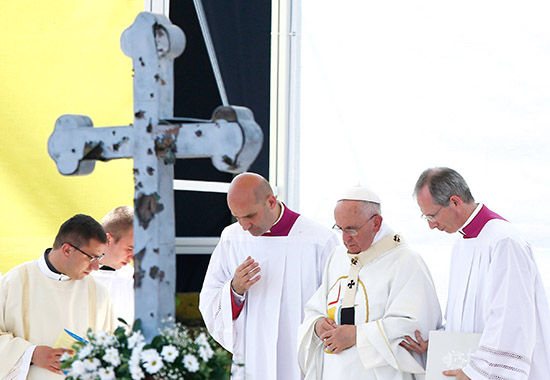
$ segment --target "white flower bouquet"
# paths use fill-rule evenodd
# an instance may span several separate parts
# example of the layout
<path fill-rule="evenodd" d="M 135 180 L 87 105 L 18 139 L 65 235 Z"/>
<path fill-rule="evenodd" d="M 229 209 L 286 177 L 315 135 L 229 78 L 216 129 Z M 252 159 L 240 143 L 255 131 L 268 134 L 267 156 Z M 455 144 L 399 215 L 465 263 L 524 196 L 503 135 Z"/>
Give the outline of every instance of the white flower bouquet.
<path fill-rule="evenodd" d="M 198 380 L 215 379 L 226 380 L 230 379 L 231 365 L 232 361 L 229 353 L 222 348 L 207 334 L 205 328 L 189 329 L 174 321 L 169 320 L 148 345 L 140 330 L 140 320 L 134 323 L 133 332 L 119 327 L 112 336 L 102 331 L 96 332 L 88 331 L 87 336 L 88 342 L 77 342 L 73 346 L 76 352 L 73 356 L 63 354 L 61 368 L 67 375 L 66 380 L 105 380 L 118 379 L 129 380 L 152 379 L 158 380 L 173 379 Z"/>

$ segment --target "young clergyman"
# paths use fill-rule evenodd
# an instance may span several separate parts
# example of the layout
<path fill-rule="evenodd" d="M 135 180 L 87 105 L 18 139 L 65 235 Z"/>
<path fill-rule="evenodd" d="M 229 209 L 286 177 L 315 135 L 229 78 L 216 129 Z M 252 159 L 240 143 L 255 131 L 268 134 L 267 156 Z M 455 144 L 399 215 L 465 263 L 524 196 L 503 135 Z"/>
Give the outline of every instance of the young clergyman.
<path fill-rule="evenodd" d="M 34 380 L 60 380 L 66 378 L 59 369 L 61 354 L 72 351 L 62 348 L 53 348 L 60 335 L 67 329 L 80 336 L 85 336 L 88 328 L 110 332 L 114 330 L 115 322 L 111 301 L 106 289 L 95 281 L 89 274 L 98 269 L 102 258 L 107 238 L 101 225 L 88 215 L 77 214 L 62 224 L 51 249 L 47 249 L 40 258 L 17 266 L 0 278 L 0 378 L 12 378 Z"/>
<path fill-rule="evenodd" d="M 105 249 L 105 256 L 98 271 L 93 272 L 93 277 L 107 288 L 112 299 L 116 317 L 124 320 L 130 327 L 134 321 L 134 268 L 131 264 L 134 257 L 134 232 L 133 227 L 134 211 L 132 207 L 126 206 L 122 206 L 114 209 L 104 216 L 101 222 L 107 236 L 107 241 Z"/>

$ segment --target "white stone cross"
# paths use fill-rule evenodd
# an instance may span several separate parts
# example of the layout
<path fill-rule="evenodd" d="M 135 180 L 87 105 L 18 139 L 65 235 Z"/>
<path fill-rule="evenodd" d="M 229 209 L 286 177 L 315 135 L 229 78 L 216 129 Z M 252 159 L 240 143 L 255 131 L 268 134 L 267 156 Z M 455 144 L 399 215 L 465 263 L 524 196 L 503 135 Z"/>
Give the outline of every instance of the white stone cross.
<path fill-rule="evenodd" d="M 220 170 L 235 173 L 245 171 L 252 163 L 261 149 L 263 137 L 261 129 L 255 122 L 251 111 L 243 107 L 219 107 L 214 111 L 212 120 L 208 122 L 184 122 L 173 119 L 173 60 L 183 52 L 185 45 L 185 37 L 182 31 L 164 16 L 145 12 L 138 15 L 132 26 L 122 33 L 121 46 L 124 53 L 133 59 L 134 79 L 134 124 L 129 126 L 94 128 L 90 118 L 82 115 L 62 115 L 56 122 L 54 131 L 48 140 L 48 152 L 57 165 L 59 172 L 65 175 L 82 175 L 92 173 L 96 160 L 106 161 L 121 158 L 134 158 L 135 207 L 134 228 L 136 318 L 142 319 L 143 332 L 148 339 L 156 335 L 163 319 L 175 316 L 175 225 L 173 187 L 173 168 L 176 158 L 211 157 L 214 166 Z"/>

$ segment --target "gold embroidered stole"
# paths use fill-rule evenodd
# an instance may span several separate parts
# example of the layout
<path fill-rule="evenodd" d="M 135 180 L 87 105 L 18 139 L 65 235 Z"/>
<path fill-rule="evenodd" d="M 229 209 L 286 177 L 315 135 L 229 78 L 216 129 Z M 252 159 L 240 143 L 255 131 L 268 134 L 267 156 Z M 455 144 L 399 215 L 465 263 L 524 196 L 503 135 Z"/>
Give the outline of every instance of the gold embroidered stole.
<path fill-rule="evenodd" d="M 344 294 L 341 313 L 341 319 L 347 319 L 347 321 L 342 321 L 342 324 L 353 324 L 353 312 L 355 304 L 355 298 L 358 286 L 358 276 L 361 268 L 377 258 L 382 254 L 398 246 L 401 242 L 400 236 L 396 234 L 391 236 L 391 234 L 384 237 L 375 243 L 371 245 L 368 249 L 357 254 L 347 254 L 351 261 L 348 278 L 348 282 L 344 291 Z"/>

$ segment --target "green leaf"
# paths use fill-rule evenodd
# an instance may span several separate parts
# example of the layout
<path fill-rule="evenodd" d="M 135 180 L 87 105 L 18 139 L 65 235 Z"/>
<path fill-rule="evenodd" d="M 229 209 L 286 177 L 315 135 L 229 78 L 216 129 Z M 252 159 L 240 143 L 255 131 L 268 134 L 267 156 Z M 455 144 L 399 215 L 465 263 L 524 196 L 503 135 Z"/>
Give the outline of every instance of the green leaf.
<path fill-rule="evenodd" d="M 129 327 L 131 326 L 122 318 L 120 317 L 119 316 L 118 321 L 119 321 L 121 322 L 125 325 Z"/>
<path fill-rule="evenodd" d="M 154 337 L 150 345 L 151 346 L 157 350 L 162 348 L 165 344 L 165 340 L 163 336 L 159 335 L 158 335 Z"/>
<path fill-rule="evenodd" d="M 72 360 L 69 360 L 61 362 L 60 369 L 66 369 L 71 367 L 74 360 L 70 359 Z"/>
<path fill-rule="evenodd" d="M 132 331 L 133 329 L 134 333 L 136 331 L 141 331 L 141 328 L 142 324 L 141 319 L 136 319 L 134 323 Z"/>

